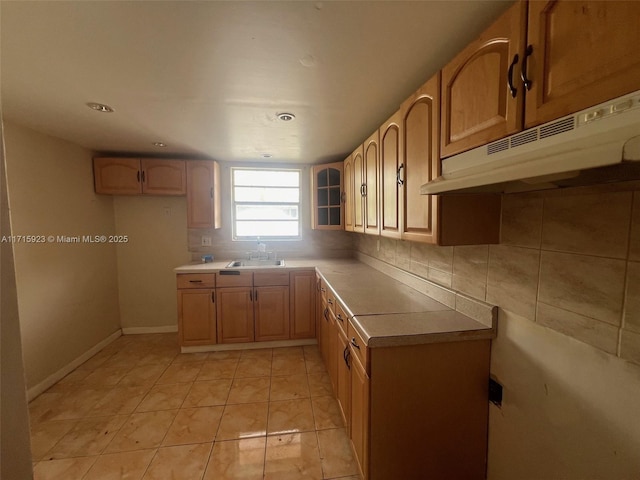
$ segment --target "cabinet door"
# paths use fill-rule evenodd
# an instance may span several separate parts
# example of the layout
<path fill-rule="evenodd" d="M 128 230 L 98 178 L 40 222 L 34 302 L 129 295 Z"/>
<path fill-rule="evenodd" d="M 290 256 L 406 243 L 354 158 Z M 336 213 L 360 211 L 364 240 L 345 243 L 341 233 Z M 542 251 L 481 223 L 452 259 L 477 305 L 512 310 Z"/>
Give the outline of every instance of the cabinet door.
<path fill-rule="evenodd" d="M 285 340 L 289 339 L 289 285 L 285 286 L 278 286 L 256 287 L 253 294 L 255 322 L 255 341 L 264 341 Z"/>
<path fill-rule="evenodd" d="M 229 288 L 219 288 L 216 290 L 217 310 L 217 331 L 219 343 L 231 343 L 254 342 L 254 324 L 253 291 L 253 287 L 231 287 Z"/>
<path fill-rule="evenodd" d="M 146 159 L 141 159 L 142 181 L 142 191 L 144 194 L 167 195 L 184 195 L 186 192 L 186 173 L 184 160 Z"/>
<path fill-rule="evenodd" d="M 314 271 L 290 272 L 290 339 L 314 338 L 316 335 L 316 321 L 315 316 L 316 306 L 315 302 L 316 280 L 316 276 Z"/>
<path fill-rule="evenodd" d="M 354 204 L 355 200 L 353 158 L 351 155 L 345 159 L 343 164 L 344 180 L 344 229 L 347 231 L 354 231 L 354 216 L 355 208 Z"/>
<path fill-rule="evenodd" d="M 529 1 L 529 18 L 527 38 L 532 54 L 527 59 L 526 74 L 532 80 L 531 89 L 526 93 L 525 127 L 529 127 L 564 116 L 636 90 L 640 87 L 640 1 L 576 1 L 558 0 L 554 1 Z"/>
<path fill-rule="evenodd" d="M 400 126 L 402 122 L 401 112 L 398 111 L 380 127 L 380 205 L 380 235 L 395 238 L 399 238 L 401 234 L 400 223 L 400 176 L 404 167 L 401 150 L 401 133 Z"/>
<path fill-rule="evenodd" d="M 187 187 L 187 228 L 220 228 L 221 224 L 220 219 L 220 174 L 218 162 L 213 161 L 187 161 L 186 165 Z"/>
<path fill-rule="evenodd" d="M 216 343 L 216 323 L 215 290 L 211 289 L 187 289 L 183 290 L 178 290 L 178 325 L 179 341 L 181 346 L 208 345 Z"/>
<path fill-rule="evenodd" d="M 350 437 L 357 460 L 364 478 L 368 478 L 369 424 L 369 415 L 370 399 L 369 395 L 370 387 L 370 381 L 363 367 L 355 357 L 352 357 L 351 364 L 351 422 L 350 426 L 351 430 Z"/>
<path fill-rule="evenodd" d="M 366 233 L 378 235 L 380 232 L 378 208 L 378 187 L 379 183 L 378 179 L 379 169 L 379 133 L 377 129 L 364 143 L 363 170 L 363 182 L 364 186 L 363 193 L 363 201 L 364 229 Z"/>
<path fill-rule="evenodd" d="M 343 186 L 343 166 L 342 161 L 330 164 L 314 166 L 312 170 L 312 187 L 313 217 L 312 228 L 316 229 L 333 230 L 344 229 L 344 224 L 342 203 L 344 189 Z"/>
<path fill-rule="evenodd" d="M 140 160 L 136 158 L 103 158 L 93 158 L 95 192 L 101 194 L 134 195 L 142 193 L 140 165 Z"/>
<path fill-rule="evenodd" d="M 438 138 L 439 128 L 439 74 L 428 81 L 413 95 L 401 105 L 402 117 L 404 166 L 401 176 L 403 182 L 402 211 L 402 238 L 413 241 L 437 243 L 437 209 L 438 197 L 434 195 L 420 195 L 420 186 L 436 178 L 439 174 Z"/>
<path fill-rule="evenodd" d="M 364 198 L 363 194 L 365 186 L 363 170 L 364 166 L 363 151 L 363 146 L 361 145 L 352 153 L 353 165 L 354 186 L 353 199 L 354 210 L 353 225 L 353 231 L 363 233 L 364 231 Z"/>
<path fill-rule="evenodd" d="M 323 345 L 322 344 L 322 333 L 323 311 L 321 291 L 321 280 L 320 276 L 316 272 L 315 287 L 315 321 L 316 327 L 315 327 L 318 344 L 319 351 L 322 352 Z"/>
<path fill-rule="evenodd" d="M 479 146 L 519 131 L 522 127 L 522 114 L 524 99 L 524 89 L 517 79 L 524 52 L 524 42 L 526 19 L 526 2 L 518 1 L 511 7 L 475 41 L 470 44 L 448 64 L 442 70 L 442 126 L 441 155 L 445 157 Z M 509 78 L 514 88 L 509 88 Z"/>
<path fill-rule="evenodd" d="M 337 372 L 337 399 L 348 433 L 350 429 L 351 403 L 351 367 L 350 350 L 349 343 L 345 335 L 337 328 L 338 359 Z"/>

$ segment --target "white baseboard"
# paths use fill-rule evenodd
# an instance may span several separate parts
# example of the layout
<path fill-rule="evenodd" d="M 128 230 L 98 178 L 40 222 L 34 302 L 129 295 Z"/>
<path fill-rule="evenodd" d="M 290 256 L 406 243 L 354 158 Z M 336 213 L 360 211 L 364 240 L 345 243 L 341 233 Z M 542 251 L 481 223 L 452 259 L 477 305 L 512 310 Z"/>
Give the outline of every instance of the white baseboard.
<path fill-rule="evenodd" d="M 276 341 L 258 342 L 228 344 L 223 344 L 196 346 L 185 346 L 181 347 L 181 353 L 189 353 L 212 352 L 218 351 L 241 350 L 273 348 L 314 345 L 318 343 L 316 338 L 309 339 L 285 340 Z"/>
<path fill-rule="evenodd" d="M 177 325 L 167 325 L 169 326 L 146 327 L 126 327 L 122 328 L 122 332 L 124 335 L 135 334 L 143 334 L 166 333 L 173 333 L 178 331 Z"/>
<path fill-rule="evenodd" d="M 28 401 L 32 400 L 40 394 L 48 389 L 101 350 L 122 335 L 122 332 L 119 328 L 118 330 L 105 339 L 100 342 L 78 357 L 64 367 L 52 374 L 43 381 L 28 389 L 27 394 Z"/>

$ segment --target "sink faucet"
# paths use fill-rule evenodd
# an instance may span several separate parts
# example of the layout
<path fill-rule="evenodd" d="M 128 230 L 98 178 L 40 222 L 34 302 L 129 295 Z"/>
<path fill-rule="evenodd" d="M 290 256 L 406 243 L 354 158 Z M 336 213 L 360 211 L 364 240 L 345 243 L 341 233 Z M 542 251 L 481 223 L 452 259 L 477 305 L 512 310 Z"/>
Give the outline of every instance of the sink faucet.
<path fill-rule="evenodd" d="M 266 244 L 260 241 L 260 237 L 257 237 L 257 250 L 252 252 L 248 252 L 249 256 L 249 259 L 268 259 L 270 253 L 266 251 Z"/>

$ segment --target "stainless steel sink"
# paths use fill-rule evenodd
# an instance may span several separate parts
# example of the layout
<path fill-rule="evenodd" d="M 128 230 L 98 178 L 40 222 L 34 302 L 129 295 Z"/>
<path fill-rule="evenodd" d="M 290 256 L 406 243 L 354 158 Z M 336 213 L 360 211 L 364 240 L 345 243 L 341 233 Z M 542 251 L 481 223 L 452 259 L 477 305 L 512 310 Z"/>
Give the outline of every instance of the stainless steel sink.
<path fill-rule="evenodd" d="M 255 259 L 249 260 L 245 259 L 243 260 L 235 260 L 227 264 L 226 268 L 252 267 L 254 268 L 259 267 L 284 267 L 286 262 L 282 259 L 277 260 L 269 259 Z"/>

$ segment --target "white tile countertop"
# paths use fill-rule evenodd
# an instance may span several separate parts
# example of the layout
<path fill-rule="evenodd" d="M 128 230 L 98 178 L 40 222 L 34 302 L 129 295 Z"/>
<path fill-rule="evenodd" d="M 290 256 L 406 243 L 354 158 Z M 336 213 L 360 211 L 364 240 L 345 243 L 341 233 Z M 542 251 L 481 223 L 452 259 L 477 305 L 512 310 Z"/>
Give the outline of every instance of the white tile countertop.
<path fill-rule="evenodd" d="M 334 260 L 302 259 L 285 260 L 285 267 L 257 268 L 258 271 L 292 269 L 315 269 L 331 288 L 349 316 L 351 324 L 360 334 L 369 348 L 494 338 L 496 333 L 496 307 L 463 295 L 397 269 L 370 257 L 359 255 L 365 262 L 358 259 L 338 259 Z M 174 269 L 174 273 L 210 273 L 225 270 L 230 260 L 184 265 Z M 443 304 L 426 293 L 435 289 L 442 294 Z M 251 270 L 252 266 L 239 269 Z M 384 273 L 374 266 L 384 269 Z"/>

